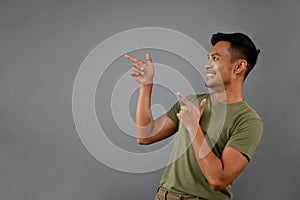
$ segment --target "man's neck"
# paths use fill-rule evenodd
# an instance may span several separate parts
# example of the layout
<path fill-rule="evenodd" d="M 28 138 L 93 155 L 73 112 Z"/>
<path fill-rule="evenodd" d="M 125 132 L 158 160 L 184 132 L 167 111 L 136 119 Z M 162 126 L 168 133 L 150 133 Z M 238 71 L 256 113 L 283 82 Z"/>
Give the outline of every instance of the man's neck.
<path fill-rule="evenodd" d="M 239 102 L 243 100 L 242 89 L 243 88 L 236 88 L 234 89 L 226 88 L 222 90 L 217 90 L 213 89 L 213 96 L 214 100 L 219 102 L 227 104 Z"/>

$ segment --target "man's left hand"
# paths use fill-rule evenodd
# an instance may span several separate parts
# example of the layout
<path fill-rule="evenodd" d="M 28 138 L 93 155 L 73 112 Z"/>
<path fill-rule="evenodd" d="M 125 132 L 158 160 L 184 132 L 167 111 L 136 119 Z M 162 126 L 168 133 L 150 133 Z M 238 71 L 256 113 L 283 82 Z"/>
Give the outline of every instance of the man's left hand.
<path fill-rule="evenodd" d="M 180 99 L 185 105 L 181 106 L 181 110 L 177 113 L 177 116 L 180 121 L 185 127 L 189 132 L 194 131 L 196 131 L 199 125 L 200 118 L 201 118 L 206 101 L 206 99 L 203 99 L 200 104 L 199 107 L 196 106 L 180 93 L 178 92 L 177 94 Z"/>

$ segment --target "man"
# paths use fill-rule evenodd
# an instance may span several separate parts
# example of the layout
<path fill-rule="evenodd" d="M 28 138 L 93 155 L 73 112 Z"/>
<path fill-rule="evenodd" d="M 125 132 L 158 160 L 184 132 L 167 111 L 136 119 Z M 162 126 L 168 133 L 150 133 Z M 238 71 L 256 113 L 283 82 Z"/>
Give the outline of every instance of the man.
<path fill-rule="evenodd" d="M 213 90 L 212 94 L 198 94 L 185 97 L 178 92 L 180 100 L 165 114 L 153 120 L 150 108 L 151 104 L 151 94 L 153 85 L 154 69 L 150 55 L 146 54 L 146 63 L 129 55 L 125 55 L 133 64 L 131 75 L 140 85 L 136 114 L 136 125 L 137 143 L 142 144 L 151 144 L 164 139 L 178 132 L 171 157 L 168 165 L 162 178 L 160 187 L 155 197 L 156 200 L 165 199 L 190 199 L 223 200 L 231 199 L 232 195 L 230 191 L 232 183 L 251 160 L 261 138 L 263 127 L 262 121 L 258 114 L 245 101 L 242 94 L 244 81 L 250 71 L 254 68 L 259 52 L 249 37 L 241 33 L 217 33 L 212 36 L 211 41 L 213 46 L 208 55 L 208 61 L 205 66 L 207 73 L 205 85 Z"/>

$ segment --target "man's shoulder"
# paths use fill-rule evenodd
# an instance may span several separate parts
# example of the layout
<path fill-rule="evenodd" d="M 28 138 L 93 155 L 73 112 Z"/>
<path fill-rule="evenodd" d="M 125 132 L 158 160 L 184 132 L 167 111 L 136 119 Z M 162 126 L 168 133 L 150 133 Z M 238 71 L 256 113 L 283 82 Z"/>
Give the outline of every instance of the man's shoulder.
<path fill-rule="evenodd" d="M 237 116 L 236 116 L 239 120 L 240 122 L 253 121 L 253 120 L 258 122 L 261 123 L 262 121 L 262 119 L 257 111 L 250 105 L 245 101 L 242 107 L 241 106 L 238 112 L 237 110 Z"/>
<path fill-rule="evenodd" d="M 246 117 L 247 115 L 247 118 L 253 119 L 262 120 L 258 112 L 250 105 L 245 101 L 245 106 L 244 113 Z"/>

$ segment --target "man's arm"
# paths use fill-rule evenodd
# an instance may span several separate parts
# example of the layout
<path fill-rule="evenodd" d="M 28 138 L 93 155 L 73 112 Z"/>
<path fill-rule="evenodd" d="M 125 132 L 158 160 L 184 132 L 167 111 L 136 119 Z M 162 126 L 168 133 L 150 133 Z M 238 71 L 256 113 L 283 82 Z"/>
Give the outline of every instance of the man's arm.
<path fill-rule="evenodd" d="M 154 67 L 150 56 L 148 53 L 146 56 L 147 64 L 127 54 L 125 57 L 132 61 L 133 66 L 131 71 L 131 75 L 133 79 L 137 81 L 140 86 L 139 90 L 139 94 L 136 111 L 136 128 L 137 142 L 140 144 L 151 144 L 158 141 L 162 140 L 170 136 L 177 131 L 177 125 L 165 114 L 154 120 L 153 119 L 151 111 L 151 97 L 153 85 Z"/>
<path fill-rule="evenodd" d="M 136 114 L 136 128 L 137 142 L 140 144 L 151 144 L 164 139 L 170 136 L 176 132 L 177 128 L 176 124 L 165 114 L 154 120 L 153 121 L 151 110 L 151 98 L 152 84 L 147 84 L 149 85 L 140 86 L 140 91 L 137 105 Z"/>
<path fill-rule="evenodd" d="M 178 118 L 188 131 L 191 139 L 193 148 L 198 164 L 206 178 L 209 183 L 214 190 L 222 190 L 232 182 L 243 170 L 246 166 L 248 162 L 247 158 L 243 154 L 236 150 L 230 147 L 225 147 L 222 153 L 221 158 L 218 158 L 211 150 L 206 140 L 201 127 L 200 128 L 199 122 L 200 118 L 201 118 L 206 100 L 202 100 L 200 104 L 200 108 L 197 107 L 186 98 L 179 93 L 178 95 L 182 101 L 186 106 L 182 106 L 180 111 L 177 115 Z"/>
<path fill-rule="evenodd" d="M 189 131 L 191 139 L 193 137 L 192 144 L 195 153 L 198 164 L 209 183 L 214 190 L 221 190 L 228 186 L 243 170 L 248 164 L 248 160 L 245 155 L 238 151 L 230 147 L 225 147 L 222 153 L 221 158 L 218 158 L 211 150 L 205 138 L 200 126 L 198 126 L 197 130 L 193 130 Z"/>

